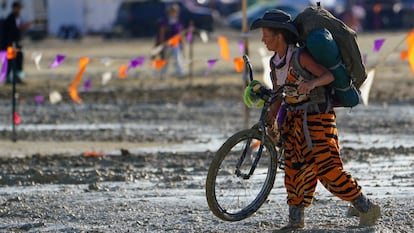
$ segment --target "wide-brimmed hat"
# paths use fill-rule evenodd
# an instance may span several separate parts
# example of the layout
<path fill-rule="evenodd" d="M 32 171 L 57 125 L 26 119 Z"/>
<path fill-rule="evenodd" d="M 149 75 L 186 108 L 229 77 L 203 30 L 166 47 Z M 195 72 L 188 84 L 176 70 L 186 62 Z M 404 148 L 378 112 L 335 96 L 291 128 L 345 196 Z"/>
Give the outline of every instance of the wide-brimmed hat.
<path fill-rule="evenodd" d="M 250 28 L 252 30 L 259 28 L 265 27 L 276 28 L 281 28 L 286 29 L 291 32 L 296 36 L 300 35 L 299 34 L 298 31 L 294 25 L 289 14 L 283 11 L 275 9 L 276 10 L 271 10 L 266 12 L 262 18 L 259 18 L 255 20 L 252 24 Z"/>

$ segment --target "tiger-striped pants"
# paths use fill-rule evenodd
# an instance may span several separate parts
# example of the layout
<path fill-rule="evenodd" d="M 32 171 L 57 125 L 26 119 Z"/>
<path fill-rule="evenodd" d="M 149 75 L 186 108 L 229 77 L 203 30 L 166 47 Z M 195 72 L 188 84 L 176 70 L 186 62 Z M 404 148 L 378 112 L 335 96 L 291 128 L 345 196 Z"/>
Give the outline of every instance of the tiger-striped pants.
<path fill-rule="evenodd" d="M 312 143 L 312 150 L 308 149 L 304 133 L 303 126 L 304 110 L 298 110 L 296 111 L 289 111 L 282 129 L 282 135 L 285 141 L 285 186 L 288 194 L 287 201 L 289 205 L 297 205 L 301 204 L 306 207 L 310 205 L 314 196 L 315 191 L 318 179 L 333 195 L 347 201 L 354 201 L 361 193 L 361 188 L 356 181 L 348 172 L 344 171 L 339 152 L 338 132 L 336 126 L 336 116 L 333 110 L 328 113 L 308 113 L 307 118 L 307 122 Z"/>

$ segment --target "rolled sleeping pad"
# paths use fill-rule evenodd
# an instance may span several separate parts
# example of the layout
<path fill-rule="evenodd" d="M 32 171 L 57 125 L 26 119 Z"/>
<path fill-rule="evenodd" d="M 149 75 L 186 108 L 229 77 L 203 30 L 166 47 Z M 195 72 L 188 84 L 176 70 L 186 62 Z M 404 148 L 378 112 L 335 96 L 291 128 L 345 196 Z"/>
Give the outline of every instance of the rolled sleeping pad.
<path fill-rule="evenodd" d="M 341 104 L 338 106 L 349 107 L 353 107 L 357 105 L 361 102 L 360 99 L 359 91 L 353 86 L 345 90 L 334 89 L 336 100 Z"/>
<path fill-rule="evenodd" d="M 320 29 L 316 29 L 310 32 L 309 33 L 306 40 L 306 46 L 308 50 L 316 61 L 326 67 L 331 71 L 335 78 L 335 79 L 330 85 L 335 91 L 336 96 L 338 101 L 345 107 L 352 107 L 358 104 L 360 101 L 359 93 L 354 87 L 349 84 L 351 79 L 345 68 L 344 64 L 343 66 L 341 55 L 337 44 L 333 38 L 332 34 L 325 28 Z"/>

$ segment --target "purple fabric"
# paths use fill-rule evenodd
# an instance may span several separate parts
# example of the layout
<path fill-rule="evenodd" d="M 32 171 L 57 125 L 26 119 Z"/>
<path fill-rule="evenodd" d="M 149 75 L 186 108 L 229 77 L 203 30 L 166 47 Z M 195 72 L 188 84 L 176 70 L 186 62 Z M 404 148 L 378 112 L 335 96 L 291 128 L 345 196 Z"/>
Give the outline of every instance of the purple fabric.
<path fill-rule="evenodd" d="M 1 65 L 0 79 L 0 83 L 2 83 L 4 81 L 7 74 L 8 64 L 7 55 L 7 51 L 1 51 L 0 54 L 0 62 L 2 66 Z"/>
<path fill-rule="evenodd" d="M 39 95 L 37 96 L 35 96 L 35 102 L 39 104 L 45 103 L 44 102 L 44 97 Z"/>
<path fill-rule="evenodd" d="M 179 21 L 178 21 L 174 23 L 169 23 L 169 22 L 168 18 L 163 18 L 165 19 L 161 20 L 160 26 L 162 27 L 166 27 L 166 31 L 165 40 L 167 40 L 179 33 L 184 29 L 184 25 Z"/>
<path fill-rule="evenodd" d="M 283 103 L 280 107 L 279 111 L 276 118 L 278 128 L 281 128 L 284 122 L 287 115 L 287 106 L 284 104 Z"/>

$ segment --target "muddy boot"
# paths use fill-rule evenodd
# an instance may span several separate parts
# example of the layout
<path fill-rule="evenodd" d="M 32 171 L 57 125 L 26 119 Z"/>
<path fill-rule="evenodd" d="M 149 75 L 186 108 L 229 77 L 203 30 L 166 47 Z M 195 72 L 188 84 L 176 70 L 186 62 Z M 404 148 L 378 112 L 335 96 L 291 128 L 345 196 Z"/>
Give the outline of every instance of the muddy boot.
<path fill-rule="evenodd" d="M 301 205 L 289 205 L 289 223 L 280 230 L 287 230 L 300 229 L 305 227 L 304 216 L 304 207 Z"/>
<path fill-rule="evenodd" d="M 352 202 L 353 206 L 359 211 L 360 219 L 360 226 L 372 226 L 376 224 L 376 222 L 381 216 L 380 206 L 371 202 L 365 195 L 361 194 L 359 197 Z"/>
<path fill-rule="evenodd" d="M 359 217 L 360 215 L 359 211 L 352 205 L 349 205 L 346 215 L 348 216 L 346 217 Z"/>

